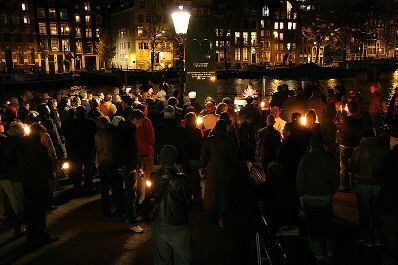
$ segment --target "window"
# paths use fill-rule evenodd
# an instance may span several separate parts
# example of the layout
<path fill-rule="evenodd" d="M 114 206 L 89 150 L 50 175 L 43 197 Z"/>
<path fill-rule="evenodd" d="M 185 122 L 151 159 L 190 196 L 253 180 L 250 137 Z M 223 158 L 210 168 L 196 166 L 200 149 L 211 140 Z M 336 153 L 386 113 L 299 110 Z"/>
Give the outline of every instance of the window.
<path fill-rule="evenodd" d="M 265 36 L 270 37 L 270 30 L 266 30 L 265 32 Z"/>
<path fill-rule="evenodd" d="M 92 38 L 92 29 L 89 27 L 87 27 L 86 30 L 86 38 Z"/>
<path fill-rule="evenodd" d="M 86 44 L 87 49 L 87 53 L 93 53 L 93 43 L 89 42 Z"/>
<path fill-rule="evenodd" d="M 144 21 L 144 15 L 143 14 L 139 14 L 138 17 L 138 23 L 143 23 Z"/>
<path fill-rule="evenodd" d="M 278 19 L 279 19 L 280 15 L 279 11 L 275 11 L 275 18 Z"/>
<path fill-rule="evenodd" d="M 76 52 L 79 53 L 83 53 L 82 44 L 82 43 L 83 42 L 80 41 L 76 42 Z"/>
<path fill-rule="evenodd" d="M 247 48 L 243 48 L 243 61 L 248 61 L 248 49 Z"/>
<path fill-rule="evenodd" d="M 235 49 L 235 61 L 241 61 L 241 56 L 240 49 Z"/>
<path fill-rule="evenodd" d="M 292 29 L 292 25 L 293 23 L 292 22 L 288 22 L 288 30 L 291 30 Z"/>
<path fill-rule="evenodd" d="M 50 31 L 51 35 L 58 35 L 58 31 L 57 24 L 55 23 L 50 23 Z"/>
<path fill-rule="evenodd" d="M 138 47 L 140 47 L 138 48 L 142 50 L 143 48 L 143 43 L 139 43 Z"/>
<path fill-rule="evenodd" d="M 152 9 L 156 9 L 156 2 L 154 0 L 152 3 Z"/>
<path fill-rule="evenodd" d="M 70 51 L 70 43 L 68 39 L 64 39 L 66 40 L 62 40 L 62 47 L 63 51 Z"/>
<path fill-rule="evenodd" d="M 291 50 L 295 51 L 297 47 L 296 48 L 296 43 L 292 43 L 292 44 L 291 48 L 292 46 Z"/>
<path fill-rule="evenodd" d="M 37 10 L 37 14 L 38 18 L 45 18 L 45 12 L 44 8 L 38 8 Z"/>
<path fill-rule="evenodd" d="M 91 9 L 90 4 L 87 2 L 85 2 L 84 5 L 84 10 L 86 11 L 90 11 Z"/>
<path fill-rule="evenodd" d="M 61 34 L 64 35 L 69 35 L 70 31 L 70 29 L 68 25 L 69 24 L 61 24 Z"/>
<path fill-rule="evenodd" d="M 143 32 L 143 27 L 138 27 L 138 35 L 141 35 Z"/>
<path fill-rule="evenodd" d="M 279 22 L 279 29 L 282 29 L 280 30 L 284 29 L 284 23 L 283 22 Z"/>
<path fill-rule="evenodd" d="M 76 27 L 75 29 L 76 33 L 76 37 L 80 37 L 78 38 L 82 37 L 81 28 L 80 27 Z"/>
<path fill-rule="evenodd" d="M 85 18 L 85 20 L 86 24 L 90 24 L 91 22 L 91 16 L 90 15 L 86 15 Z"/>
<path fill-rule="evenodd" d="M 265 21 L 263 20 L 261 20 L 260 23 L 261 28 L 264 28 L 265 26 Z"/>
<path fill-rule="evenodd" d="M 130 49 L 131 45 L 130 46 L 130 42 L 128 42 L 128 49 Z"/>
<path fill-rule="evenodd" d="M 269 15 L 269 10 L 268 6 L 264 6 L 262 10 L 262 16 L 264 17 L 268 17 Z"/>
<path fill-rule="evenodd" d="M 277 39 L 278 39 L 279 34 L 277 33 L 279 32 L 275 31 L 273 33 L 274 38 Z"/>
<path fill-rule="evenodd" d="M 67 10 L 65 9 L 61 9 L 60 12 L 60 18 L 63 19 L 67 19 L 68 18 L 67 14 Z"/>
<path fill-rule="evenodd" d="M 22 4 L 21 2 L 21 9 L 24 11 L 28 10 L 27 4 L 23 2 Z"/>
<path fill-rule="evenodd" d="M 293 30 L 296 30 L 296 22 L 293 22 L 292 27 Z"/>
<path fill-rule="evenodd" d="M 23 18 L 24 25 L 25 24 L 30 24 L 30 19 L 28 15 L 24 15 Z"/>
<path fill-rule="evenodd" d="M 263 30 L 260 31 L 260 36 L 263 37 L 265 36 L 265 31 Z"/>
<path fill-rule="evenodd" d="M 243 40 L 245 44 L 248 42 L 248 32 L 243 32 Z"/>
<path fill-rule="evenodd" d="M 276 22 L 274 24 L 274 29 L 279 29 L 279 24 L 280 23 Z"/>
<path fill-rule="evenodd" d="M 18 52 L 18 58 L 17 56 L 18 60 L 18 64 L 24 64 L 24 52 L 25 51 L 21 50 L 19 51 Z"/>
<path fill-rule="evenodd" d="M 266 42 L 265 43 L 265 48 L 270 48 L 270 42 L 268 41 Z"/>
<path fill-rule="evenodd" d="M 149 47 L 148 43 L 144 43 L 144 49 L 149 49 Z"/>
<path fill-rule="evenodd" d="M 40 24 L 39 22 L 39 33 L 42 35 L 46 35 L 47 33 L 47 28 L 45 23 L 41 22 Z"/>
<path fill-rule="evenodd" d="M 56 18 L 56 10 L 54 8 L 50 8 L 49 11 L 49 18 Z"/>
<path fill-rule="evenodd" d="M 140 0 L 139 5 L 141 9 L 145 9 L 145 0 Z"/>
<path fill-rule="evenodd" d="M 281 43 L 279 45 L 279 50 L 283 51 L 284 47 L 284 45 L 285 44 Z"/>
<path fill-rule="evenodd" d="M 251 32 L 251 45 L 255 45 L 256 43 L 257 37 L 257 33 L 255 32 Z"/>
<path fill-rule="evenodd" d="M 96 28 L 96 37 L 99 38 L 101 33 L 100 29 L 98 28 Z"/>
<path fill-rule="evenodd" d="M 279 33 L 279 40 L 283 40 L 283 33 Z"/>
<path fill-rule="evenodd" d="M 215 41 L 215 46 L 218 47 L 219 47 L 219 41 Z"/>
<path fill-rule="evenodd" d="M 81 22 L 80 17 L 80 15 L 76 14 L 75 15 L 75 21 L 76 23 L 80 23 Z"/>
<path fill-rule="evenodd" d="M 54 51 L 59 51 L 59 40 L 57 39 L 51 39 L 51 50 Z"/>
<path fill-rule="evenodd" d="M 292 11 L 291 13 L 292 9 L 292 5 L 289 1 L 285 2 L 287 3 L 287 19 L 290 19 L 291 17 Z"/>

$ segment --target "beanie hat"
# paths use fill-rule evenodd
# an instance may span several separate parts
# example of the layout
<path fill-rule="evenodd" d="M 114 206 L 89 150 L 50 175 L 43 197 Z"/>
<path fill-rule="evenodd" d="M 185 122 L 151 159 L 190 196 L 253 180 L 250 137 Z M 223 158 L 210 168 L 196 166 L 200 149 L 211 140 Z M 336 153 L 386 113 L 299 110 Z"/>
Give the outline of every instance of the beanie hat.
<path fill-rule="evenodd" d="M 164 118 L 166 119 L 170 119 L 175 118 L 175 111 L 174 107 L 173 107 L 169 105 L 165 107 L 164 112 Z"/>
<path fill-rule="evenodd" d="M 170 145 L 166 145 L 161 149 L 159 157 L 161 162 L 163 166 L 174 166 L 175 162 L 176 164 L 177 156 L 177 150 L 174 146 Z"/>

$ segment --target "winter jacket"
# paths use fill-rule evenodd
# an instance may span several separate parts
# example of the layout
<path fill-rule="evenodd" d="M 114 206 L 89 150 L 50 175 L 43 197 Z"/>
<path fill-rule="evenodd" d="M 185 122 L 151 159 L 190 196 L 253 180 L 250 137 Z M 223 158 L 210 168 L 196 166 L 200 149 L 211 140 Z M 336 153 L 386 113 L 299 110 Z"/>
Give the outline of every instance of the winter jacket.
<path fill-rule="evenodd" d="M 115 159 L 117 162 L 117 166 L 121 168 L 125 168 L 130 170 L 137 169 L 139 164 L 138 153 L 138 147 L 136 135 L 136 126 L 132 123 L 128 121 L 120 121 L 116 131 L 115 152 Z"/>
<path fill-rule="evenodd" d="M 96 132 L 95 137 L 96 156 L 99 167 L 106 166 L 111 166 L 115 164 L 115 160 L 116 154 L 115 155 L 116 128 L 110 126 L 108 127 L 100 130 Z"/>
<path fill-rule="evenodd" d="M 152 223 L 153 222 L 160 225 L 168 225 L 175 226 L 188 224 L 188 209 L 190 192 L 189 192 L 186 180 L 186 175 L 182 174 L 178 174 L 176 168 L 169 168 L 161 167 L 159 171 L 153 174 L 153 182 L 154 206 L 150 215 Z"/>
<path fill-rule="evenodd" d="M 175 119 L 165 119 L 158 127 L 156 131 L 155 140 L 155 150 L 158 155 L 159 151 L 166 145 L 173 145 L 177 150 L 178 154 L 178 158 L 177 163 L 181 163 L 183 159 L 182 145 L 183 135 L 183 128 L 179 122 Z"/>
<path fill-rule="evenodd" d="M 48 117 L 39 117 L 42 125 L 47 129 L 47 132 L 50 136 L 58 157 L 61 158 L 65 158 L 66 156 L 66 151 L 64 148 L 61 138 L 60 133 L 53 119 Z"/>
<path fill-rule="evenodd" d="M 1 135 L 0 138 L 0 179 L 7 179 L 13 181 L 20 182 L 24 179 L 21 173 L 21 165 L 17 162 L 19 162 L 18 157 L 18 151 L 23 143 L 24 139 L 23 137 L 11 136 L 7 136 Z"/>
<path fill-rule="evenodd" d="M 183 130 L 182 148 L 183 156 L 184 160 L 188 161 L 195 160 L 200 160 L 202 144 L 203 140 L 202 139 L 202 134 L 200 130 L 200 129 L 193 127 L 185 127 Z"/>
<path fill-rule="evenodd" d="M 275 161 L 278 149 L 281 144 L 281 136 L 279 132 L 272 126 L 268 126 L 259 130 L 257 135 L 256 154 L 256 161 L 262 163 L 265 169 L 270 162 Z"/>
<path fill-rule="evenodd" d="M 332 155 L 326 152 L 322 147 L 318 149 L 313 149 L 306 155 L 301 159 L 297 175 L 297 191 L 300 196 L 307 195 L 315 196 L 332 195 L 337 191 L 339 179 L 339 168 L 337 162 Z"/>
<path fill-rule="evenodd" d="M 363 123 L 361 118 L 362 117 L 354 115 L 356 116 L 348 116 L 343 118 L 343 122 L 338 124 L 337 125 L 337 129 L 338 129 L 336 137 L 338 143 L 347 147 L 355 148 L 355 147 L 359 145 L 360 139 L 360 133 L 363 127 Z"/>
<path fill-rule="evenodd" d="M 147 118 L 145 118 L 141 124 L 137 129 L 136 136 L 137 136 L 137 140 L 139 153 L 140 156 L 153 156 L 154 154 L 154 147 L 155 141 L 154 130 L 152 124 L 152 122 Z"/>
<path fill-rule="evenodd" d="M 106 102 L 102 103 L 99 108 L 103 115 L 108 117 L 111 118 L 116 114 L 117 110 L 116 106 L 110 101 Z"/>
<path fill-rule="evenodd" d="M 354 149 L 350 162 L 350 169 L 355 177 L 357 184 L 380 184 L 381 178 L 380 169 L 383 162 L 389 150 L 383 146 L 378 142 L 376 137 L 369 137 L 363 139 L 360 145 Z"/>

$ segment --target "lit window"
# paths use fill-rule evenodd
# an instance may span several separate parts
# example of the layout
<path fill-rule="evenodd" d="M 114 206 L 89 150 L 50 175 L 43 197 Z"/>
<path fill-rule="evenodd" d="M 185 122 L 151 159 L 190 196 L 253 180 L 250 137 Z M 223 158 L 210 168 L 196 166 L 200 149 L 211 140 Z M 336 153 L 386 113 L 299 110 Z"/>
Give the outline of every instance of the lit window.
<path fill-rule="evenodd" d="M 89 27 L 87 27 L 86 30 L 86 38 L 92 38 L 92 29 Z"/>
<path fill-rule="evenodd" d="M 70 29 L 68 25 L 66 24 L 61 24 L 61 34 L 64 35 L 69 35 Z"/>
<path fill-rule="evenodd" d="M 56 10 L 54 8 L 50 8 L 49 11 L 49 18 L 56 18 Z"/>
<path fill-rule="evenodd" d="M 235 32 L 235 42 L 236 44 L 239 40 L 240 36 L 240 32 Z"/>
<path fill-rule="evenodd" d="M 294 31 L 296 28 L 296 22 L 293 22 L 293 23 L 292 27 Z"/>
<path fill-rule="evenodd" d="M 247 43 L 248 41 L 248 32 L 243 32 L 243 39 L 244 43 Z"/>
<path fill-rule="evenodd" d="M 41 35 L 45 35 L 47 34 L 47 30 L 46 25 L 45 23 L 39 23 L 39 32 Z"/>
<path fill-rule="evenodd" d="M 240 49 L 235 49 L 235 61 L 241 61 L 241 56 Z"/>
<path fill-rule="evenodd" d="M 292 5 L 288 0 L 287 2 L 287 18 L 290 19 L 291 17 Z"/>
<path fill-rule="evenodd" d="M 261 28 L 264 28 L 265 26 L 265 21 L 263 20 L 260 21 Z"/>
<path fill-rule="evenodd" d="M 67 14 L 67 10 L 63 9 L 61 9 L 60 12 L 60 18 L 62 19 L 66 19 L 68 17 Z"/>
<path fill-rule="evenodd" d="M 83 42 L 79 41 L 77 42 L 76 43 L 76 52 L 79 53 L 83 53 L 82 43 Z"/>
<path fill-rule="evenodd" d="M 260 32 L 260 36 L 263 37 L 265 36 L 265 34 L 264 30 L 261 30 Z"/>
<path fill-rule="evenodd" d="M 91 18 L 88 14 L 87 16 L 86 14 L 85 19 L 86 24 L 90 24 L 91 22 Z"/>
<path fill-rule="evenodd" d="M 143 27 L 138 27 L 138 35 L 139 35 L 143 34 Z"/>
<path fill-rule="evenodd" d="M 59 40 L 57 39 L 51 39 L 51 50 L 54 51 L 59 51 Z"/>
<path fill-rule="evenodd" d="M 280 30 L 284 29 L 284 24 L 285 23 L 281 22 L 279 24 L 279 29 L 282 29 Z"/>
<path fill-rule="evenodd" d="M 30 24 L 30 21 L 29 16 L 25 15 L 23 18 L 24 24 Z"/>
<path fill-rule="evenodd" d="M 292 22 L 288 22 L 288 30 L 291 30 L 292 29 L 292 25 L 293 23 Z"/>
<path fill-rule="evenodd" d="M 50 23 L 50 31 L 51 35 L 58 35 L 58 33 L 57 24 L 55 23 Z"/>
<path fill-rule="evenodd" d="M 274 24 L 274 29 L 279 29 L 279 24 L 280 23 L 276 22 Z"/>
<path fill-rule="evenodd" d="M 76 14 L 75 17 L 75 22 L 80 23 L 81 19 L 80 21 L 80 15 Z"/>
<path fill-rule="evenodd" d="M 279 35 L 277 31 L 274 31 L 273 34 L 275 39 L 277 39 Z"/>
<path fill-rule="evenodd" d="M 283 33 L 279 33 L 279 40 L 283 40 Z"/>
<path fill-rule="evenodd" d="M 264 17 L 268 17 L 269 15 L 269 10 L 268 6 L 264 6 L 262 10 L 262 14 Z"/>
<path fill-rule="evenodd" d="M 215 43 L 216 47 L 219 47 L 219 41 L 216 41 Z"/>
<path fill-rule="evenodd" d="M 90 11 L 90 4 L 87 2 L 85 2 L 84 5 L 84 10 L 86 11 Z"/>
<path fill-rule="evenodd" d="M 254 45 L 256 44 L 257 34 L 256 32 L 251 32 L 251 44 Z"/>
<path fill-rule="evenodd" d="M 27 10 L 27 5 L 24 3 L 21 4 L 21 8 L 23 11 Z"/>
<path fill-rule="evenodd" d="M 40 18 L 45 18 L 45 12 L 44 8 L 38 8 L 37 11 L 37 16 Z"/>
<path fill-rule="evenodd" d="M 78 38 L 82 37 L 81 28 L 80 27 L 76 27 L 75 29 L 76 33 L 76 37 L 80 37 Z"/>
<path fill-rule="evenodd" d="M 247 48 L 243 48 L 243 61 L 248 61 L 248 49 Z"/>
<path fill-rule="evenodd" d="M 96 28 L 96 37 L 99 38 L 101 33 L 100 29 L 98 28 Z"/>
<path fill-rule="evenodd" d="M 64 40 L 62 40 L 62 47 L 63 51 L 70 51 L 70 43 L 68 39 Z"/>

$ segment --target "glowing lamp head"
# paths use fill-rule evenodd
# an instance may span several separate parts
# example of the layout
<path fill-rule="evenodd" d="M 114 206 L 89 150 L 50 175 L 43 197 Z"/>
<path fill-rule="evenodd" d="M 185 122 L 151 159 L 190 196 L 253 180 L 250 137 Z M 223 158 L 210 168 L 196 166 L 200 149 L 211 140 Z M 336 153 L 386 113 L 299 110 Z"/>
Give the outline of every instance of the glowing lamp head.
<path fill-rule="evenodd" d="M 304 127 L 307 123 L 307 118 L 305 117 L 301 117 L 300 120 L 300 122 Z"/>
<path fill-rule="evenodd" d="M 176 33 L 179 34 L 186 34 L 188 29 L 189 22 L 191 15 L 189 12 L 185 11 L 183 6 L 179 6 L 178 9 L 171 14 L 175 30 Z"/>
<path fill-rule="evenodd" d="M 197 116 L 197 122 L 196 120 L 197 124 L 198 125 L 204 124 L 203 123 L 203 118 L 199 116 L 198 118 Z"/>
<path fill-rule="evenodd" d="M 146 185 L 149 189 L 152 185 L 152 182 L 150 180 L 146 180 Z"/>
<path fill-rule="evenodd" d="M 70 167 L 68 162 L 64 162 L 62 165 L 62 169 L 65 170 L 70 168 L 68 167 Z"/>
<path fill-rule="evenodd" d="M 31 131 L 29 126 L 26 124 L 25 124 L 24 128 L 24 132 L 25 136 L 28 136 L 29 135 Z"/>

